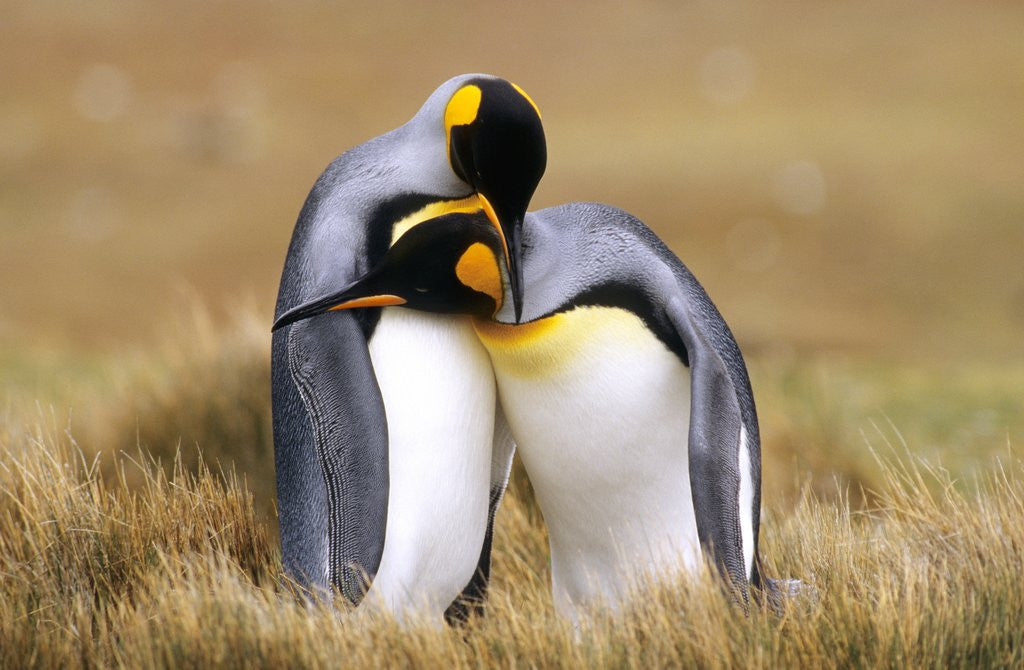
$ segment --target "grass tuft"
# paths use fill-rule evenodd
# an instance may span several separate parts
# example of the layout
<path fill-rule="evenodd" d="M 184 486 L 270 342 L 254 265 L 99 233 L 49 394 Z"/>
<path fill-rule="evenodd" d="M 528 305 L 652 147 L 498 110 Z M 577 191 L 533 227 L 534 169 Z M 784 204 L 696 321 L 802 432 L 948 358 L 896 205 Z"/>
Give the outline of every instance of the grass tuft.
<path fill-rule="evenodd" d="M 77 667 L 244 667 L 258 666 L 331 667 L 343 658 L 348 668 L 399 665 L 472 667 L 497 666 L 902 667 L 1013 666 L 1024 662 L 1024 594 L 1019 578 L 1024 550 L 1024 462 L 1012 460 L 970 483 L 958 482 L 947 471 L 903 452 L 879 457 L 880 485 L 870 493 L 875 506 L 853 511 L 846 496 L 823 500 L 807 487 L 791 512 L 766 515 L 763 550 L 767 575 L 802 578 L 818 595 L 789 600 L 781 613 L 755 606 L 747 614 L 709 579 L 692 579 L 646 586 L 631 606 L 616 614 L 598 611 L 578 629 L 555 616 L 548 593 L 549 574 L 543 526 L 515 488 L 498 518 L 492 598 L 487 616 L 458 631 L 413 625 L 411 629 L 333 604 L 303 601 L 281 582 L 278 550 L 254 512 L 252 498 L 239 478 L 204 467 L 189 473 L 180 457 L 167 469 L 146 453 L 114 459 L 115 478 L 100 476 L 102 458 L 87 458 L 64 427 L 44 416 L 31 431 L 4 432 L 0 468 L 0 666 Z"/>

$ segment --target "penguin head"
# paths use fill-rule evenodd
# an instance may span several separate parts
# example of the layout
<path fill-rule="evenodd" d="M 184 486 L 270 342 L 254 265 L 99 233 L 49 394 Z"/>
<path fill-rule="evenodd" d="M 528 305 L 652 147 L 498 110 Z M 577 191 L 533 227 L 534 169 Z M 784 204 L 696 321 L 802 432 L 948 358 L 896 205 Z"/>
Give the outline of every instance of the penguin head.
<path fill-rule="evenodd" d="M 509 281 L 517 321 L 521 314 L 523 298 L 522 270 L 520 265 L 522 224 L 527 208 L 546 167 L 546 142 L 539 108 L 522 89 L 509 81 L 488 75 L 467 75 L 451 81 L 446 86 L 454 89 L 444 102 L 444 128 L 448 162 L 456 176 L 471 187 L 479 197 L 483 211 L 500 234 L 501 249 L 509 271 Z"/>
<path fill-rule="evenodd" d="M 409 230 L 389 249 L 379 264 L 358 280 L 340 291 L 310 301 L 284 313 L 274 323 L 273 330 L 325 312 L 348 309 L 400 305 L 427 312 L 468 314 L 486 318 L 493 316 L 502 306 L 507 274 L 502 272 L 503 248 L 500 234 L 485 215 L 460 213 L 445 215 L 422 223 Z"/>

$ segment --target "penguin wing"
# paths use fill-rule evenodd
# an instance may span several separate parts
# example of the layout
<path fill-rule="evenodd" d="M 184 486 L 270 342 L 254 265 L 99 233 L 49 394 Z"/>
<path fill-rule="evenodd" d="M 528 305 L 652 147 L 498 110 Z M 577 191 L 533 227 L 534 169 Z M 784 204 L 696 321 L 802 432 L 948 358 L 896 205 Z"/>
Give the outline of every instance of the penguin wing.
<path fill-rule="evenodd" d="M 388 488 L 387 435 L 383 402 L 367 350 L 367 334 L 355 315 L 341 312 L 296 323 L 273 332 L 272 379 L 275 464 L 283 566 L 286 574 L 301 585 L 321 591 L 335 586 L 356 604 L 379 566 L 385 534 Z M 368 207 L 371 221 L 391 215 L 384 205 L 362 200 L 353 184 L 364 183 L 372 141 L 339 155 L 318 177 L 298 215 L 282 274 L 274 318 L 297 305 L 349 283 L 363 273 L 371 227 L 357 213 Z"/>
<path fill-rule="evenodd" d="M 720 569 L 745 593 L 747 583 L 740 518 L 740 449 L 742 417 L 737 395 L 725 361 L 702 328 L 700 320 L 693 313 L 684 294 L 676 294 L 667 304 L 666 313 L 687 351 L 691 368 L 691 398 L 689 440 L 689 466 L 691 489 L 699 539 L 703 547 L 712 554 Z"/>
<path fill-rule="evenodd" d="M 339 313 L 298 322 L 274 334 L 274 418 L 278 496 L 284 562 L 287 572 L 320 587 L 335 586 L 353 603 L 359 602 L 378 568 L 384 545 L 388 500 L 388 442 L 385 410 L 362 330 L 350 313 Z"/>

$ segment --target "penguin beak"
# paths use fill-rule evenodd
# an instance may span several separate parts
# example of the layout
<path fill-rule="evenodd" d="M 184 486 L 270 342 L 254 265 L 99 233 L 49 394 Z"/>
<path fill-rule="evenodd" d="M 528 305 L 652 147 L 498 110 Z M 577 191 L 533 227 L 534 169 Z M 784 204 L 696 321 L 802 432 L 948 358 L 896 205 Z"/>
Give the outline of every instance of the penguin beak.
<path fill-rule="evenodd" d="M 522 214 L 499 216 L 490 202 L 482 192 L 477 193 L 487 217 L 499 232 L 508 271 L 516 322 L 521 320 L 523 301 L 523 281 L 522 270 L 519 260 L 521 256 L 521 232 L 524 218 Z"/>
<path fill-rule="evenodd" d="M 524 98 L 525 113 L 512 121 L 499 119 L 497 123 L 483 124 L 478 120 L 469 126 L 458 126 L 452 129 L 449 154 L 453 169 L 476 193 L 489 220 L 499 232 L 508 271 L 516 323 L 521 320 L 525 289 L 521 264 L 521 232 L 528 205 L 546 166 L 546 148 L 542 126 L 533 106 Z"/>
<path fill-rule="evenodd" d="M 272 327 L 272 332 L 291 324 L 326 312 L 358 308 L 391 306 L 406 304 L 406 300 L 398 296 L 389 294 L 376 294 L 366 295 L 366 281 L 360 280 L 341 291 L 300 305 L 285 312 L 275 321 Z"/>

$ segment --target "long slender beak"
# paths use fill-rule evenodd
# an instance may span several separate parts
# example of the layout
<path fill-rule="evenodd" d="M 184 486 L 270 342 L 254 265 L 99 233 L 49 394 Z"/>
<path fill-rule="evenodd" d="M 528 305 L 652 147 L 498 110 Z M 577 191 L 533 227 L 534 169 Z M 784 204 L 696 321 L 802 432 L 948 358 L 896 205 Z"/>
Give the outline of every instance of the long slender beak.
<path fill-rule="evenodd" d="M 521 321 L 523 306 L 523 284 L 522 267 L 519 261 L 521 257 L 522 245 L 521 237 L 522 229 L 522 218 L 512 222 L 510 230 L 512 246 L 511 253 L 507 259 L 509 263 L 510 285 L 512 294 L 516 324 Z"/>
<path fill-rule="evenodd" d="M 301 320 L 330 311 L 369 307 L 379 307 L 406 304 L 406 300 L 398 296 L 388 294 L 366 295 L 358 295 L 362 282 L 358 282 L 343 290 L 325 297 L 316 299 L 288 310 L 275 321 L 272 327 L 272 332 Z"/>
<path fill-rule="evenodd" d="M 499 232 L 508 271 L 516 322 L 520 321 L 522 312 L 523 300 L 523 284 L 522 269 L 519 262 L 521 255 L 521 232 L 523 221 L 521 216 L 513 217 L 504 225 L 492 205 L 484 195 L 478 192 L 478 196 L 487 217 Z"/>

